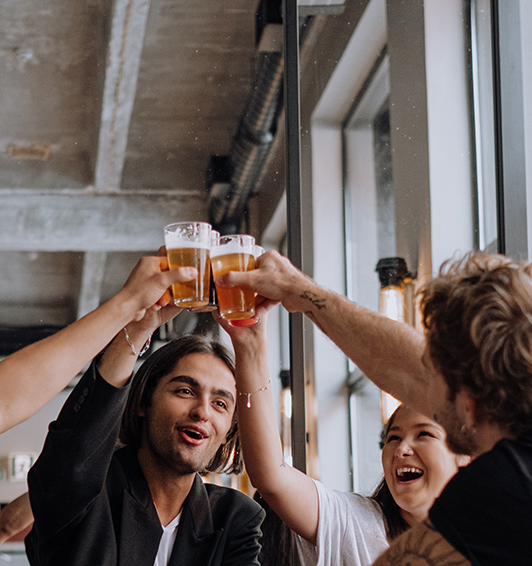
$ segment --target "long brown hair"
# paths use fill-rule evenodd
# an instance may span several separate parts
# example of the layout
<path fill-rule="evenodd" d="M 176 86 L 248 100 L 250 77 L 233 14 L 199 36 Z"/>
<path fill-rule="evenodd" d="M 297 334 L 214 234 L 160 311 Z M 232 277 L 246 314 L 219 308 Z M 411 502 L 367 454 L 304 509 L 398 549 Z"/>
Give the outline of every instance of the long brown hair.
<path fill-rule="evenodd" d="M 161 378 L 169 374 L 179 361 L 187 355 L 198 353 L 214 355 L 222 361 L 234 375 L 235 374 L 234 363 L 231 353 L 224 345 L 212 339 L 198 335 L 189 335 L 170 342 L 150 355 L 138 370 L 133 380 L 125 411 L 122 420 L 119 438 L 124 445 L 129 445 L 139 448 L 142 439 L 143 417 L 139 416 L 139 410 L 148 408 L 151 404 L 152 396 Z M 235 409 L 230 429 L 224 444 L 220 446 L 213 459 L 201 473 L 219 473 L 240 474 L 243 469 L 243 460 L 241 454 L 236 411 Z"/>

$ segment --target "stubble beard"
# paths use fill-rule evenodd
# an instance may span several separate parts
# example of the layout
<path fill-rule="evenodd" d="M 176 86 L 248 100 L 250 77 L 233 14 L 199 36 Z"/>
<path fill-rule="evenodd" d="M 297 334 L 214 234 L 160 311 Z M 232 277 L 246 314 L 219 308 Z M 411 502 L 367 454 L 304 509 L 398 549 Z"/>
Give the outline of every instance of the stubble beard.
<path fill-rule="evenodd" d="M 464 425 L 456 410 L 455 405 L 451 401 L 447 400 L 444 408 L 441 414 L 437 416 L 437 421 L 446 431 L 446 443 L 450 451 L 458 455 L 475 455 L 478 451 L 478 446 L 476 440 L 474 431 Z"/>
<path fill-rule="evenodd" d="M 146 445 L 154 460 L 160 468 L 164 469 L 173 475 L 182 476 L 206 472 L 206 469 L 216 453 L 210 454 L 211 450 L 205 450 L 200 453 L 201 448 L 197 448 L 184 446 L 175 446 L 173 436 L 159 434 L 148 427 L 146 434 Z M 193 453 L 198 450 L 198 454 Z"/>

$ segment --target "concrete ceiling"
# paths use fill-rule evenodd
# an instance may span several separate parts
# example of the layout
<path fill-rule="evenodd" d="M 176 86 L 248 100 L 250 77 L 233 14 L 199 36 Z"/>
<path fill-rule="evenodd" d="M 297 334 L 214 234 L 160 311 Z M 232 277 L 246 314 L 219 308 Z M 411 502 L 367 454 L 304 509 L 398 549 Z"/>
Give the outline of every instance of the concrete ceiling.
<path fill-rule="evenodd" d="M 252 84 L 256 67 L 255 16 L 258 0 L 194 0 L 86 0 L 77 3 L 70 0 L 12 0 L 0 3 L 0 266 L 0 326 L 5 329 L 67 325 L 116 293 L 141 254 L 158 250 L 164 225 L 174 221 L 208 218 L 205 179 L 210 155 L 227 155 Z"/>

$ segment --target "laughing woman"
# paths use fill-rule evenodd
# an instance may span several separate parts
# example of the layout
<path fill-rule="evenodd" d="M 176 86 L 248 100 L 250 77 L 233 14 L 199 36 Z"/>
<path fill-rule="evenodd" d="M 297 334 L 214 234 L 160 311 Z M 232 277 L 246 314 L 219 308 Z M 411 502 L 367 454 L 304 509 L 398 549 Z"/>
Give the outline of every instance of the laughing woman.
<path fill-rule="evenodd" d="M 297 470 L 284 463 L 274 407 L 269 384 L 269 375 L 267 362 L 266 313 L 268 306 L 265 302 L 256 309 L 261 323 L 248 327 L 232 327 L 223 321 L 219 321 L 231 337 L 236 355 L 236 375 L 239 429 L 246 468 L 252 482 L 269 505 L 297 535 L 295 539 L 302 566 L 366 566 L 371 564 L 387 547 L 394 538 L 426 517 L 435 499 L 449 480 L 458 471 L 458 466 L 467 462 L 467 458 L 451 453 L 446 446 L 444 430 L 435 422 L 403 406 L 399 407 L 390 420 L 385 431 L 382 457 L 384 472 L 384 480 L 373 497 L 331 490 Z"/>

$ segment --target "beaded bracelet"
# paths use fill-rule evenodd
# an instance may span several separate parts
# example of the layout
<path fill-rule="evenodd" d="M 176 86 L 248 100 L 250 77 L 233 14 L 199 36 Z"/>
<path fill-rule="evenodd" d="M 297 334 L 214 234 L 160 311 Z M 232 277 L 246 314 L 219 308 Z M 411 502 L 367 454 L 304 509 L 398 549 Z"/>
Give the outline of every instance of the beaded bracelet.
<path fill-rule="evenodd" d="M 253 392 L 249 393 L 240 391 L 241 390 L 236 389 L 238 395 L 246 396 L 247 400 L 246 407 L 249 408 L 251 407 L 251 395 L 269 389 L 272 382 L 271 378 L 270 377 L 268 384 L 265 386 Z"/>

